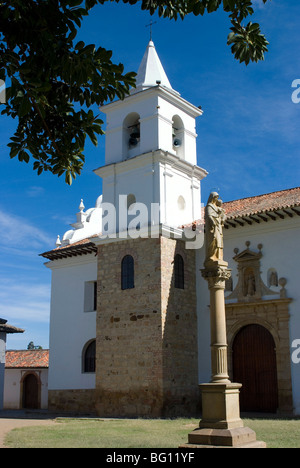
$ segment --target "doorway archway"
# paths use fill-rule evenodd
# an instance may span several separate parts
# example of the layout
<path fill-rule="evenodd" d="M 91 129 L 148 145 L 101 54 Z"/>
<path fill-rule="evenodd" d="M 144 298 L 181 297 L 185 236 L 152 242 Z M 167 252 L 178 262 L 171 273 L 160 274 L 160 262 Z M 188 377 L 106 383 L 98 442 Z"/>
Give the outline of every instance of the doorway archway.
<path fill-rule="evenodd" d="M 240 403 L 241 411 L 276 412 L 278 408 L 278 392 L 277 369 L 275 344 L 272 334 L 264 327 L 257 324 L 250 324 L 241 328 L 234 338 L 232 349 L 233 378 L 235 382 L 243 383 L 240 395 Z"/>
<path fill-rule="evenodd" d="M 40 405 L 40 401 L 39 390 L 40 386 L 38 377 L 33 373 L 29 373 L 24 376 L 23 382 L 22 408 L 33 409 L 39 409 Z"/>

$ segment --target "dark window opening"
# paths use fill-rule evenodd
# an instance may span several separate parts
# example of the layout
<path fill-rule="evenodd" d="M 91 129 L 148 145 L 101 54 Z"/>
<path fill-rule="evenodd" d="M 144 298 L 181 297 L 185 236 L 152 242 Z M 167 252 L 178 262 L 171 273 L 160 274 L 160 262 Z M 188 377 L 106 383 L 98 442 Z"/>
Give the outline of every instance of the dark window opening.
<path fill-rule="evenodd" d="M 131 289 L 135 288 L 134 287 L 134 260 L 132 256 L 128 255 L 127 255 L 123 258 L 121 266 L 121 286 L 122 290 Z"/>
<path fill-rule="evenodd" d="M 174 262 L 174 266 L 175 284 L 175 288 L 180 289 L 184 289 L 184 263 L 183 259 L 181 255 L 177 254 L 175 257 Z"/>
<path fill-rule="evenodd" d="M 94 339 L 87 347 L 85 351 L 84 358 L 84 372 L 86 373 L 95 372 L 96 368 L 96 342 Z"/>

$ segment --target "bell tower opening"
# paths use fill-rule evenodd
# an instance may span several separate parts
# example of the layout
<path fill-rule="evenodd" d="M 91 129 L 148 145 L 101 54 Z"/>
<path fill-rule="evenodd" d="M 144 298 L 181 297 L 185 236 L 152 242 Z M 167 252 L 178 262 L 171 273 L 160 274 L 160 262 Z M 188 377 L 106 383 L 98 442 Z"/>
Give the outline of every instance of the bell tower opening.
<path fill-rule="evenodd" d="M 139 154 L 140 144 L 140 116 L 137 112 L 133 112 L 128 114 L 124 120 L 123 125 L 123 160 L 125 160 L 138 154 Z"/>
<path fill-rule="evenodd" d="M 177 115 L 174 115 L 172 121 L 172 141 L 173 149 L 178 157 L 185 159 L 184 148 L 184 127 L 182 119 Z"/>

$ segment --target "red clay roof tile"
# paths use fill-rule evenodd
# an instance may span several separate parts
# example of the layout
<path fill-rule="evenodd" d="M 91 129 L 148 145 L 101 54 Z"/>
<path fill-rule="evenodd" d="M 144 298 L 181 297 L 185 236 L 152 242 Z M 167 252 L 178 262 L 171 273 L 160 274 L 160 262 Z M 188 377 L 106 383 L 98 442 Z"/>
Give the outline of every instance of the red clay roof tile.
<path fill-rule="evenodd" d="M 6 350 L 6 357 L 5 368 L 49 368 L 49 350 Z"/>
<path fill-rule="evenodd" d="M 278 210 L 291 207 L 300 206 L 300 187 L 297 188 L 281 191 L 271 193 L 227 202 L 223 205 L 228 219 L 232 218 L 245 216 L 266 211 Z"/>

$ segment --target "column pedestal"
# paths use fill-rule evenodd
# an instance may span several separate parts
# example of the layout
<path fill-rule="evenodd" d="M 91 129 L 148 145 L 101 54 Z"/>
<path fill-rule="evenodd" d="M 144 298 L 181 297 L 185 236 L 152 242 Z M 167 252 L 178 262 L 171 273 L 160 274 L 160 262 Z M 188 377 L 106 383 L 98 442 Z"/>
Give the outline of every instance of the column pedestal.
<path fill-rule="evenodd" d="M 221 384 L 213 383 L 199 385 L 202 392 L 202 419 L 200 422 L 200 428 L 211 429 L 209 428 L 218 429 L 233 429 L 239 427 L 243 427 L 243 423 L 240 417 L 239 395 L 239 391 L 242 385 L 235 383 Z"/>
<path fill-rule="evenodd" d="M 180 446 L 180 448 L 188 448 L 192 449 L 199 448 L 266 448 L 266 443 L 256 440 L 256 433 L 248 427 L 244 427 L 243 423 L 240 417 L 239 392 L 242 385 L 237 383 L 227 383 L 223 384 L 217 383 L 209 383 L 200 385 L 202 392 L 202 418 L 199 425 L 199 428 L 188 434 L 188 443 Z"/>

